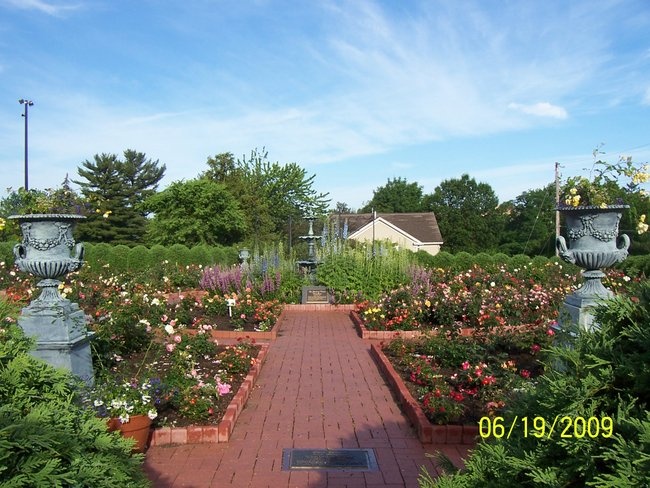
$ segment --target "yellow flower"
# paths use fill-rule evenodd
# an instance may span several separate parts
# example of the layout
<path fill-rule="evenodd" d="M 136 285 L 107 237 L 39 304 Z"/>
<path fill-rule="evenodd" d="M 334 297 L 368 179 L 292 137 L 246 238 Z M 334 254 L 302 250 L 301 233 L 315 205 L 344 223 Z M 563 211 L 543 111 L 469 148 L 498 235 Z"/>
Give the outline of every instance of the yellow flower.
<path fill-rule="evenodd" d="M 2 218 L 0 218 L 0 231 L 4 230 L 6 223 L 6 221 Z"/>
<path fill-rule="evenodd" d="M 105 218 L 105 219 L 109 217 L 112 212 L 112 211 L 109 210 L 105 212 L 104 211 L 103 218 Z"/>
<path fill-rule="evenodd" d="M 642 234 L 648 231 L 649 226 L 645 222 L 646 218 L 646 214 L 642 214 L 639 219 L 639 221 L 637 224 L 637 232 L 638 234 Z"/>

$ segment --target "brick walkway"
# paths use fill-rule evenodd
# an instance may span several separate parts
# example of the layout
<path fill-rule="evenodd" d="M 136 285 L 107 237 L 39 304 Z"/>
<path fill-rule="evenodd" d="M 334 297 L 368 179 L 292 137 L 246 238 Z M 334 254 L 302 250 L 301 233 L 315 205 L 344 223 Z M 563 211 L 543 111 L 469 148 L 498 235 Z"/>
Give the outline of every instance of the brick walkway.
<path fill-rule="evenodd" d="M 248 488 L 322 487 L 341 488 L 418 487 L 417 479 L 421 465 L 435 474 L 434 461 L 425 454 L 440 449 L 459 465 L 469 446 L 423 446 L 393 399 L 390 391 L 369 354 L 370 343 L 359 338 L 346 311 L 310 311 L 290 310 L 285 312 L 280 334 L 271 346 L 257 384 L 235 427 L 229 443 L 151 447 L 147 453 L 146 470 L 157 488 L 190 488 L 225 487 Z M 284 448 L 373 448 L 380 470 L 373 472 L 329 471 L 282 471 L 282 453 Z"/>

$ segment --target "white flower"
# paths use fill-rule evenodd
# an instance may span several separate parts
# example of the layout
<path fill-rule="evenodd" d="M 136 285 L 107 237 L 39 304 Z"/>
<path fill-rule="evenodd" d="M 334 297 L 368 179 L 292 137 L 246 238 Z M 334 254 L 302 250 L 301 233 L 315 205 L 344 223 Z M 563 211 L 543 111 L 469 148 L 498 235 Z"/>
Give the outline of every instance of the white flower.
<path fill-rule="evenodd" d="M 160 305 L 160 301 L 157 297 L 151 300 L 151 305 L 157 306 Z"/>
<path fill-rule="evenodd" d="M 170 335 L 174 333 L 174 328 L 171 324 L 167 324 L 164 329 Z"/>
<path fill-rule="evenodd" d="M 150 409 L 147 414 L 148 417 L 152 420 L 154 420 L 158 415 L 156 410 L 154 409 Z"/>
<path fill-rule="evenodd" d="M 130 416 L 127 414 L 123 414 L 119 416 L 119 418 L 120 422 L 124 424 L 124 423 L 128 423 L 130 420 Z"/>
<path fill-rule="evenodd" d="M 99 407 L 103 405 L 104 404 L 102 400 L 94 400 L 93 404 L 94 404 L 95 407 Z"/>

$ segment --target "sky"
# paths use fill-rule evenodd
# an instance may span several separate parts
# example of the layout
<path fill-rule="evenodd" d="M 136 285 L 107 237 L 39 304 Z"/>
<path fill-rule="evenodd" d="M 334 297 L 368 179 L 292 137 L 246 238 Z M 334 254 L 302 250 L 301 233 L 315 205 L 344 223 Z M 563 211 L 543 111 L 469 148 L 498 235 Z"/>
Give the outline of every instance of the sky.
<path fill-rule="evenodd" d="M 174 181 L 193 178 L 206 169 L 206 158 L 228 151 L 240 158 L 264 147 L 271 162 L 296 163 L 314 176 L 314 188 L 355 209 L 370 201 L 374 190 L 396 177 L 420 184 L 427 195 L 443 181 L 468 175 L 491 186 L 501 202 L 553 182 L 556 161 L 563 177 L 581 174 L 594 163 L 593 150 L 600 146 L 600 158 L 612 162 L 625 155 L 640 163 L 650 160 L 650 4 L 649 0 L 401 0 L 0 0 L 0 192 L 24 186 L 25 121 L 19 99 L 32 100 L 28 114 L 29 188 L 56 188 L 68 174 L 74 180 L 82 162 L 102 153 L 122 154 L 125 149 L 138 150 L 167 167 L 160 189 Z"/>

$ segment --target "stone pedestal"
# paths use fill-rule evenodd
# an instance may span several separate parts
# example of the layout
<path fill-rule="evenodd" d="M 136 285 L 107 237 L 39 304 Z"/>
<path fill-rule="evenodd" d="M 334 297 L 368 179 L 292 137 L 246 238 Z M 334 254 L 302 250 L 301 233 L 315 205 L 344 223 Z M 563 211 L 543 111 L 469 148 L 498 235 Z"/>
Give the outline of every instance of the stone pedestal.
<path fill-rule="evenodd" d="M 560 325 L 567 326 L 571 323 L 577 325 L 580 331 L 591 331 L 598 327 L 594 321 L 594 317 L 591 311 L 597 304 L 598 299 L 581 297 L 575 294 L 567 296 L 560 311 Z"/>
<path fill-rule="evenodd" d="M 90 387 L 94 382 L 90 344 L 91 333 L 87 332 L 85 315 L 78 305 L 67 300 L 58 301 L 54 306 L 50 303 L 45 304 L 36 300 L 22 310 L 18 323 L 28 337 L 36 339 L 36 349 L 31 352 L 32 355 L 43 360 L 54 367 L 65 368 L 83 380 Z"/>

